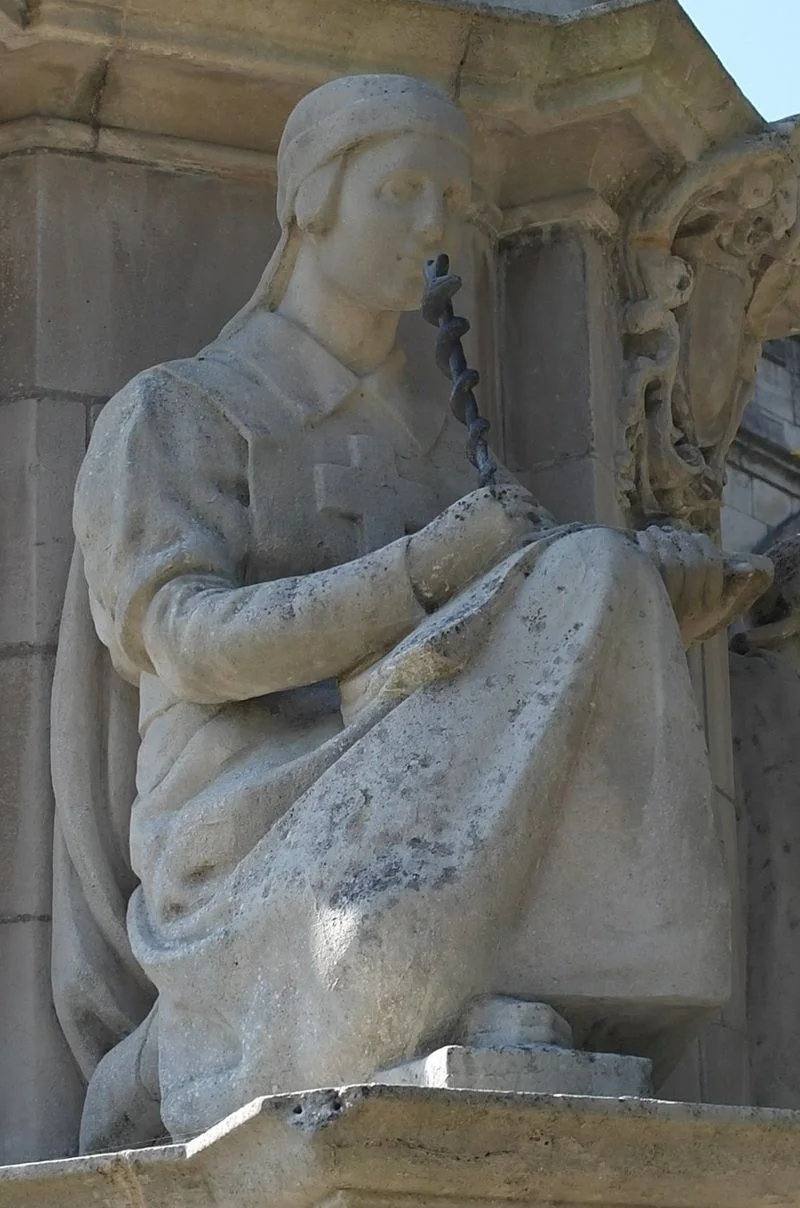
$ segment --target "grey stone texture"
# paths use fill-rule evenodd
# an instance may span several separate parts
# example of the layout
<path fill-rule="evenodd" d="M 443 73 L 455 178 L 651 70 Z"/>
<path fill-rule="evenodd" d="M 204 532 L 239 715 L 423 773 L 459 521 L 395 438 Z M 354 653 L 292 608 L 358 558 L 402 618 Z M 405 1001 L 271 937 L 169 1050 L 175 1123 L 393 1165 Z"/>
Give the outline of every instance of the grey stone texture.
<path fill-rule="evenodd" d="M 800 1177 L 800 1115 L 792 1111 L 703 1106 L 640 1100 L 496 1093 L 388 1086 L 352 1086 L 256 1100 L 204 1135 L 179 1144 L 44 1164 L 20 1165 L 0 1170 L 0 1208 L 81 1208 L 96 1203 L 105 1208 L 220 1208 L 263 1208 L 266 1196 L 275 1208 L 404 1208 L 409 1204 L 470 1204 L 478 1208 L 538 1204 L 629 1206 L 645 1204 L 655 1208 L 795 1208 Z"/>
<path fill-rule="evenodd" d="M 104 399 L 138 371 L 155 362 L 192 353 L 215 334 L 251 291 L 276 240 L 274 196 L 266 187 L 77 156 L 50 154 L 6 159 L 0 167 L 0 202 L 4 215 L 4 272 L 9 278 L 0 298 L 0 388 L 6 397 L 53 393 L 86 400 Z"/>
<path fill-rule="evenodd" d="M 722 516 L 722 535 L 728 549 L 745 551 L 766 548 L 775 538 L 800 529 L 800 340 L 795 338 L 775 341 L 767 345 L 759 365 L 754 396 L 744 416 L 742 426 L 731 450 Z"/>
<path fill-rule="evenodd" d="M 800 1064 L 798 1060 L 798 989 L 797 934 L 800 923 L 797 868 L 798 830 L 797 788 L 800 771 L 797 737 L 800 703 L 800 536 L 794 533 L 769 546 L 775 569 L 774 583 L 752 609 L 746 631 L 738 635 L 730 658 L 736 768 L 740 806 L 740 841 L 748 904 L 748 1008 L 750 1069 L 753 1101 L 793 1107 L 800 1099 Z"/>
<path fill-rule="evenodd" d="M 382 1072 L 374 1079 L 375 1083 L 392 1085 L 584 1096 L 615 1098 L 627 1097 L 648 1098 L 652 1096 L 652 1064 L 648 1059 L 595 1052 L 575 1051 L 547 1045 L 534 1045 L 521 1048 L 483 1048 L 455 1045 L 441 1048 L 424 1057 Z"/>
<path fill-rule="evenodd" d="M 211 337 L 252 287 L 274 239 L 274 200 L 265 184 L 244 184 L 121 163 L 55 154 L 0 158 L 0 521 L 0 871 L 0 983 L 3 987 L 0 1062 L 4 1089 L 0 1101 L 0 1161 L 54 1156 L 74 1150 L 84 1090 L 54 1015 L 50 990 L 50 901 L 53 806 L 49 772 L 49 699 L 61 604 L 73 542 L 71 512 L 74 483 L 94 415 L 106 396 L 152 360 L 194 350 Z"/>
<path fill-rule="evenodd" d="M 731 655 L 734 734 L 741 809 L 740 821 L 742 850 L 746 861 L 748 896 L 748 985 L 749 1045 L 753 1103 L 794 1108 L 800 1101 L 800 1025 L 797 1008 L 800 987 L 800 964 L 797 958 L 800 927 L 800 878 L 797 871 L 800 848 L 800 829 L 797 798 L 800 763 L 798 756 L 798 726 L 800 722 L 800 675 L 796 650 L 778 649 Z"/>
<path fill-rule="evenodd" d="M 556 528 L 522 487 L 499 477 L 497 491 L 477 490 L 458 422 L 405 379 L 394 348 L 399 312 L 420 310 L 425 255 L 455 233 L 446 198 L 471 186 L 466 123 L 457 107 L 419 81 L 393 76 L 350 76 L 310 93 L 290 115 L 277 160 L 281 239 L 254 295 L 201 355 L 141 374 L 110 401 L 96 423 L 76 489 L 75 526 L 98 634 L 141 699 L 138 795 L 130 816 L 131 859 L 140 879 L 126 911 L 130 947 L 157 990 L 157 1030 L 136 1016 L 141 1053 L 157 1042 L 161 1119 L 176 1138 L 198 1132 L 259 1093 L 368 1077 L 446 1037 L 471 1002 L 493 992 L 556 1005 L 584 1045 L 652 1057 L 661 1078 L 678 1057 L 688 1032 L 725 1004 L 730 986 L 730 888 L 712 810 L 710 776 L 683 650 L 723 628 L 751 590 L 748 574 L 736 588 L 710 572 L 720 553 L 698 534 Z M 80 1142 L 85 1149 L 129 1143 L 130 1099 L 141 1092 L 136 1062 L 129 1079 L 96 1042 Z M 108 803 L 89 785 L 74 806 L 72 785 L 83 785 L 82 769 L 64 770 L 83 726 L 53 746 L 58 819 L 77 873 Z M 609 1059 L 555 1058 L 571 1089 L 637 1089 Z M 89 628 L 58 656 L 54 717 L 65 715 L 95 638 Z M 86 907 L 95 919 L 119 878 L 100 857 L 79 875 Z M 77 1052 L 98 1032 L 83 999 L 56 1000 Z M 595 387 L 594 323 L 587 303 L 582 314 L 590 387 L 555 392 L 555 416 Z M 308 217 L 309 190 L 341 157 L 336 208 Z M 388 451 L 359 463 L 357 513 L 339 492 L 354 445 Z M 384 201 L 398 158 L 420 186 Z M 79 934 L 73 948 L 79 982 L 98 966 Z M 550 1062 L 520 1054 L 528 1070 L 513 1083 L 531 1087 Z M 342 699 L 311 697 L 303 686 L 336 678 Z M 601 290 L 567 276 L 566 293 L 591 298 Z M 77 616 L 80 581 L 71 578 L 64 618 Z M 604 266 L 589 244 L 576 263 Z M 512 1058 L 504 1044 L 491 1083 Z M 118 997 L 119 977 L 99 976 Z"/>
<path fill-rule="evenodd" d="M 49 702 L 60 606 L 72 542 L 70 518 L 74 477 L 85 449 L 86 409 L 82 402 L 38 398 L 17 398 L 0 404 L 0 655 L 0 962 L 2 990 L 0 1052 L 4 1091 L 0 1099 L 0 1156 L 5 1160 L 67 1153 L 74 1143 L 74 1118 L 84 1093 L 54 1014 L 49 989 L 53 803 L 49 772 Z"/>
<path fill-rule="evenodd" d="M 0 1096 L 0 1161 L 8 1162 L 60 1155 L 73 1149 L 76 1116 L 84 1094 L 53 1009 L 50 991 L 50 899 L 52 836 L 52 792 L 48 771 L 48 721 L 54 650 L 26 643 L 0 647 L 0 971 L 0 1019 L 0 1066 L 3 1072 L 3 1090 Z"/>
<path fill-rule="evenodd" d="M 663 163 L 682 163 L 762 125 L 673 0 L 587 4 L 572 0 L 488 4 L 334 0 L 320 22 L 318 0 L 301 0 L 280 9 L 242 1 L 220 4 L 24 4 L 6 0 L 0 7 L 0 464 L 0 669 L 4 679 L 0 787 L 4 913 L 0 923 L 0 1051 L 2 1158 L 9 1161 L 66 1153 L 74 1147 L 81 1088 L 56 1026 L 49 998 L 49 854 L 53 804 L 46 773 L 49 678 L 69 550 L 68 502 L 85 435 L 106 398 L 136 371 L 163 358 L 195 352 L 250 293 L 275 239 L 272 159 L 286 114 L 311 84 L 346 70 L 403 68 L 457 90 L 479 127 L 479 162 L 503 249 L 496 265 L 488 253 L 462 296 L 475 324 L 468 349 L 485 374 L 481 395 L 501 451 L 559 519 L 619 521 L 611 433 L 620 379 L 616 214 Z M 706 1146 L 684 1121 L 670 1133 L 669 1203 L 684 1202 L 687 1154 L 702 1188 L 697 1204 L 779 1203 L 797 1188 L 796 1141 L 787 1121 L 732 1124 L 733 1116 L 700 1112 Z M 751 549 L 764 537 L 792 478 L 783 456 L 778 473 L 764 467 L 775 449 L 800 447 L 797 413 L 781 395 L 786 379 L 762 370 L 767 407 L 747 417 L 758 447 L 757 474 L 736 446 L 726 531 L 734 548 Z M 743 986 L 743 905 L 740 899 L 734 1001 L 691 1049 L 669 1088 L 676 1096 L 748 1102 L 747 1022 Z M 65 1171 L 12 1173 L 8 1204 L 82 1203 L 101 1186 L 110 1203 L 153 1194 L 146 1158 L 109 1167 L 79 1164 Z M 720 825 L 729 854 L 735 850 L 724 641 L 692 660 L 695 686 L 709 737 Z M 644 1126 L 611 1188 L 619 1203 L 650 1134 Z M 601 1162 L 573 1194 L 586 1203 L 606 1168 Z M 485 1196 L 505 1186 L 495 1166 L 461 1165 L 486 1170 Z M 573 1148 L 585 1139 L 555 1125 L 551 1134 Z M 160 1202 L 183 1203 L 170 1179 Z M 439 1136 L 447 1121 L 434 1115 L 427 1124 Z M 540 405 L 549 395 L 559 398 L 558 411 Z M 729 855 L 732 887 L 741 861 Z M 556 1179 L 552 1197 L 570 1199 Z"/>
<path fill-rule="evenodd" d="M 0 581 L 0 640 L 5 647 L 53 648 L 57 640 L 60 608 L 73 541 L 71 514 L 74 479 L 86 449 L 87 409 L 85 402 L 73 397 L 63 398 L 44 396 L 10 398 L 0 406 L 0 546 L 3 552 L 3 571 Z"/>
<path fill-rule="evenodd" d="M 503 406 L 500 450 L 507 464 L 559 520 L 620 523 L 613 450 L 615 424 L 613 410 L 619 387 L 619 332 L 615 308 L 601 303 L 610 296 L 611 267 L 605 243 L 594 232 L 566 226 L 542 233 L 516 238 L 503 251 L 504 315 L 500 357 Z"/>

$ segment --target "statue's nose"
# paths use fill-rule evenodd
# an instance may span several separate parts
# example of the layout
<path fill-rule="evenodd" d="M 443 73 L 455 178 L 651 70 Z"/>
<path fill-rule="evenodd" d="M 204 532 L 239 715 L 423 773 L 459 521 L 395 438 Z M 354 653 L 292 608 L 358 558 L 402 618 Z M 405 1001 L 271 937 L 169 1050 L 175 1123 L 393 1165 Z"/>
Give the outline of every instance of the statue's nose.
<path fill-rule="evenodd" d="M 423 239 L 427 248 L 434 250 L 439 250 L 444 233 L 445 225 L 445 209 L 444 198 L 438 190 L 430 186 L 420 198 L 416 226 L 419 233 Z"/>

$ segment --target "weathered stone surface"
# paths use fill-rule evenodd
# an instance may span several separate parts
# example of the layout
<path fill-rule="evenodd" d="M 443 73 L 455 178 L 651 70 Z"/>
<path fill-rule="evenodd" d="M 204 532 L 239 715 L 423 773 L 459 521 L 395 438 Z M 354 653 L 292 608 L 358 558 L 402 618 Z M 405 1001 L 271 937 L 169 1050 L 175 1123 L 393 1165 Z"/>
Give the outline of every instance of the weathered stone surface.
<path fill-rule="evenodd" d="M 800 330 L 800 307 L 792 315 L 786 301 L 800 221 L 798 205 L 798 157 L 800 126 L 790 122 L 764 133 L 712 151 L 671 179 L 658 179 L 645 194 L 629 227 L 625 248 L 629 297 L 625 308 L 626 370 L 619 411 L 625 436 L 620 445 L 619 467 L 625 503 L 635 523 L 666 517 L 716 533 L 725 475 L 725 459 L 754 388 L 763 341 Z"/>
<path fill-rule="evenodd" d="M 767 525 L 751 516 L 741 512 L 736 509 L 722 506 L 720 517 L 722 539 L 726 548 L 734 552 L 741 552 L 745 553 L 757 549 L 762 549 L 769 532 Z"/>
<path fill-rule="evenodd" d="M 531 485 L 537 499 L 561 522 L 601 522 L 609 524 L 619 523 L 619 511 L 616 474 L 594 454 L 582 457 L 567 459 L 548 465 L 533 466 L 529 472 L 520 472 L 520 478 Z"/>
<path fill-rule="evenodd" d="M 73 998 L 57 1001 L 66 1027 L 92 1055 L 82 1145 L 121 1143 L 146 1053 L 160 1084 L 162 1120 L 173 1136 L 196 1132 L 267 1084 L 278 1090 L 368 1076 L 448 1040 L 473 1002 L 491 993 L 550 1003 L 566 1017 L 584 1046 L 654 1056 L 662 1077 L 694 1025 L 726 1000 L 729 986 L 728 889 L 708 798 L 709 774 L 682 649 L 714 632 L 766 582 L 764 566 L 728 564 L 707 538 L 650 529 L 633 539 L 604 529 L 560 530 L 502 469 L 495 489 L 475 489 L 458 425 L 406 376 L 395 344 L 399 314 L 419 309 L 425 260 L 441 247 L 454 250 L 471 207 L 469 133 L 463 114 L 442 94 L 409 77 L 360 76 L 337 80 L 307 97 L 291 115 L 278 159 L 279 244 L 253 297 L 199 356 L 145 373 L 108 404 L 97 421 L 76 492 L 76 529 L 97 631 L 121 674 L 140 691 L 138 793 L 131 820 L 131 866 L 138 877 L 127 912 L 132 951 L 158 992 L 157 1016 L 111 1023 Z M 66 609 L 53 714 L 63 724 L 53 751 L 59 822 L 74 873 L 62 909 L 82 905 L 120 954 L 111 998 L 121 998 L 130 953 L 119 922 L 131 887 L 121 850 L 110 857 L 98 822 L 109 803 L 72 752 L 84 749 L 99 713 L 78 718 L 69 741 L 70 693 L 97 652 L 78 561 Z M 612 321 L 583 310 L 576 321 L 590 364 L 583 397 L 599 396 L 582 438 L 605 450 L 601 414 L 613 392 L 603 353 L 619 338 Z M 586 237 L 563 242 L 583 293 L 589 276 L 607 289 L 611 278 L 600 244 Z M 91 1032 L 119 1043 L 134 1022 L 128 1072 Z M 93 966 L 75 929 L 75 964 Z M 335 678 L 338 692 L 304 690 Z M 570 289 L 560 291 L 560 310 L 569 315 Z"/>
<path fill-rule="evenodd" d="M 482 220 L 511 235 L 533 227 L 554 232 L 564 214 L 575 229 L 615 235 L 616 214 L 655 166 L 697 158 L 707 147 L 763 126 L 672 0 L 596 6 L 557 0 L 518 5 L 428 4 L 390 0 L 380 5 L 333 0 L 322 23 L 314 4 L 240 1 L 196 6 L 58 1 L 28 6 L 9 0 L 0 5 L 0 91 L 0 201 L 6 222 L 0 225 L 0 374 L 4 396 L 43 388 L 97 392 L 95 407 L 131 373 L 159 358 L 195 351 L 248 292 L 275 237 L 272 226 L 262 247 L 261 220 L 271 221 L 275 147 L 285 116 L 309 85 L 342 71 L 397 65 L 439 81 L 478 119 L 480 182 L 488 200 Z M 548 420 L 551 447 L 562 434 L 573 451 L 566 462 L 536 454 L 537 433 L 527 423 L 514 426 L 514 453 L 522 470 L 536 472 L 536 490 L 559 519 L 618 521 L 614 465 L 596 440 L 612 433 L 597 420 L 595 379 L 583 376 L 579 409 Z M 488 274 L 464 310 L 479 321 L 471 353 L 482 368 L 494 360 L 490 316 L 505 284 Z M 61 551 L 43 547 L 34 624 L 44 634 L 57 614 Z M 616 398 L 619 367 L 614 306 L 605 312 L 602 397 Z M 512 423 L 527 406 L 527 375 L 538 366 L 528 347 L 505 405 Z M 502 435 L 504 418 L 489 375 L 481 400 Z M 555 343 L 546 327 L 547 275 L 539 315 L 545 362 Z M 601 276 L 586 271 L 578 289 L 604 292 Z M 554 290 L 565 323 L 569 299 Z"/>
<path fill-rule="evenodd" d="M 69 399 L 23 398 L 0 404 L 0 565 L 0 645 L 55 646 L 61 607 L 73 541 L 71 514 L 75 478 L 86 449 L 87 410 L 84 402 Z"/>
<path fill-rule="evenodd" d="M 737 652 L 731 654 L 731 678 L 737 780 L 741 805 L 741 842 L 748 888 L 748 1014 L 753 1101 L 789 1107 L 800 1105 L 800 1062 L 797 1057 L 800 1032 L 795 1006 L 798 990 L 798 963 L 796 957 L 800 919 L 800 898 L 797 887 L 796 862 L 800 839 L 797 804 L 798 760 L 797 726 L 800 715 L 800 539 L 795 535 L 771 546 L 776 568 L 774 585 L 751 613 L 750 626 L 736 641 Z"/>
<path fill-rule="evenodd" d="M 800 1118 L 796 1112 L 710 1107 L 671 1103 L 361 1086 L 258 1100 L 205 1135 L 178 1145 L 0 1170 L 0 1208 L 84 1208 L 87 1203 L 116 1208 L 144 1203 L 150 1208 L 211 1208 L 221 1204 L 262 1208 L 266 1194 L 275 1208 L 305 1208 L 325 1204 L 348 1208 L 395 1208 L 422 1202 L 481 1205 L 546 1203 L 673 1208 L 795 1208 L 800 1177 Z"/>
<path fill-rule="evenodd" d="M 800 674 L 795 650 L 783 649 L 731 655 L 734 732 L 741 810 L 742 847 L 748 863 L 748 1014 L 753 1102 L 784 1107 L 800 1106 L 800 1028 L 796 1006 L 798 990 L 798 929 L 800 925 L 800 897 L 797 886 L 796 861 L 800 843 L 797 803 L 798 760 L 797 725 L 800 720 Z"/>
<path fill-rule="evenodd" d="M 0 970 L 0 1067 L 4 1084 L 0 1098 L 0 1160 L 8 1162 L 63 1155 L 75 1151 L 83 1088 L 54 1012 L 50 984 L 51 904 L 53 808 L 49 771 L 49 702 L 54 650 L 8 647 L 0 650 Z"/>
<path fill-rule="evenodd" d="M 0 162 L 0 190 L 6 189 L 12 199 L 4 222 L 4 237 L 9 247 L 4 269 L 9 284 L 0 296 L 0 323 L 4 354 L 0 360 L 0 392 L 19 394 L 41 391 L 105 398 L 135 373 L 158 360 L 189 354 L 215 336 L 226 319 L 249 295 L 276 240 L 273 194 L 263 186 L 62 155 L 47 155 Z"/>
<path fill-rule="evenodd" d="M 502 451 L 510 468 L 522 478 L 540 500 L 559 520 L 597 520 L 619 522 L 613 450 L 616 402 L 619 386 L 617 371 L 619 334 L 615 327 L 615 308 L 601 304 L 610 287 L 602 246 L 592 233 L 567 225 L 539 236 L 520 236 L 506 247 L 503 266 L 505 321 L 501 337 L 502 407 Z"/>
<path fill-rule="evenodd" d="M 0 984 L 0 1014 L 3 1024 L 0 1036 L 0 1062 L 3 1072 L 3 1088 L 0 1097 L 0 1161 L 6 1163 L 58 1157 L 76 1152 L 81 1104 L 85 1090 L 57 1022 L 49 989 L 51 947 L 49 914 L 4 916 L 0 921 L 0 961 L 4 974 Z"/>
<path fill-rule="evenodd" d="M 17 647 L 0 651 L 0 845 L 0 917 L 11 919 L 22 916 L 50 918 L 53 804 L 49 772 L 49 701 L 55 650 Z M 46 982 L 38 987 L 39 994 L 50 997 Z M 3 982 L 13 982 L 9 976 Z"/>
<path fill-rule="evenodd" d="M 286 117 L 304 91 L 342 72 L 407 70 L 459 96 L 471 115 L 495 108 L 496 119 L 480 133 L 478 154 L 483 163 L 517 165 L 517 182 L 501 204 L 516 205 L 566 190 L 553 186 L 555 176 L 567 171 L 573 188 L 592 187 L 598 178 L 614 190 L 659 150 L 693 158 L 707 147 L 763 125 L 674 0 L 590 5 L 547 0 L 536 4 L 423 3 L 419 0 L 336 0 L 326 6 L 324 22 L 315 1 L 237 0 L 224 6 L 175 2 L 166 9 L 147 0 L 104 4 L 49 0 L 16 21 L 6 16 L 0 35 L 0 121 L 37 113 L 70 121 L 274 152 Z M 533 133 L 543 138 L 535 150 L 525 146 Z M 608 137 L 598 138 L 598 119 Z"/>
<path fill-rule="evenodd" d="M 381 1072 L 373 1080 L 376 1084 L 463 1089 L 526 1092 L 545 1094 L 648 1098 L 652 1093 L 652 1063 L 646 1059 L 612 1054 L 583 1052 L 546 1045 L 534 1045 L 523 1048 L 483 1048 L 456 1045 L 439 1048 L 427 1056 Z"/>

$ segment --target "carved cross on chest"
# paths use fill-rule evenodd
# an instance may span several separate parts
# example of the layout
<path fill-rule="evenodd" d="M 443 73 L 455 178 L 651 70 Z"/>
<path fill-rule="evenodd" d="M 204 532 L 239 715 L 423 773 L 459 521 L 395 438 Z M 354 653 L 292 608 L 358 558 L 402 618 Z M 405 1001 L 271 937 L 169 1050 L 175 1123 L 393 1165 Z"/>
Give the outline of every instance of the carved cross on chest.
<path fill-rule="evenodd" d="M 361 531 L 360 552 L 365 553 L 382 547 L 406 533 L 415 531 L 431 520 L 438 510 L 435 492 L 422 484 L 409 481 L 398 475 L 394 451 L 388 444 L 366 435 L 352 435 L 347 438 L 350 465 L 318 464 L 313 468 L 317 507 L 320 512 L 344 516 L 358 523 Z"/>

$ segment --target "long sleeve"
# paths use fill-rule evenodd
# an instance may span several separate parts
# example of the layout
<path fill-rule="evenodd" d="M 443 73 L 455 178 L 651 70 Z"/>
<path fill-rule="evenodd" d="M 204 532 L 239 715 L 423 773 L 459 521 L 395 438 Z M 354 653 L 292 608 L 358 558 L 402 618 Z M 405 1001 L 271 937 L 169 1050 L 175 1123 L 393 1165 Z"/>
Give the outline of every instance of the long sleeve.
<path fill-rule="evenodd" d="M 180 577 L 161 588 L 152 601 L 144 624 L 146 650 L 159 677 L 176 695 L 201 703 L 243 699 L 308 684 L 339 674 L 394 644 L 426 615 L 414 595 L 405 567 L 405 538 L 353 562 L 305 576 L 233 589 L 223 581 L 202 577 Z"/>
<path fill-rule="evenodd" d="M 251 545 L 246 442 L 204 392 L 165 366 L 137 378 L 109 403 L 99 419 L 76 489 L 75 529 L 83 554 L 98 630 L 123 673 L 135 680 L 142 673 L 154 673 L 179 697 L 204 704 L 244 699 L 312 683 L 338 674 L 385 649 L 408 632 L 425 614 L 415 598 L 406 567 L 406 538 L 353 562 L 312 574 L 247 585 L 247 564 Z"/>

